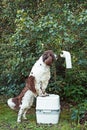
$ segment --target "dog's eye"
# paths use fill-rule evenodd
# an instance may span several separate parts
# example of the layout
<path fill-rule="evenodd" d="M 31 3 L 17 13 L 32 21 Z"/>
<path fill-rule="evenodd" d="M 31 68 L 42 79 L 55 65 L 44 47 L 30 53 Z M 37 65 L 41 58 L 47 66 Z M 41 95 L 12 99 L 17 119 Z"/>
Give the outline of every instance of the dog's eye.
<path fill-rule="evenodd" d="M 47 54 L 44 54 L 43 57 L 43 61 L 44 61 L 48 58 Z"/>

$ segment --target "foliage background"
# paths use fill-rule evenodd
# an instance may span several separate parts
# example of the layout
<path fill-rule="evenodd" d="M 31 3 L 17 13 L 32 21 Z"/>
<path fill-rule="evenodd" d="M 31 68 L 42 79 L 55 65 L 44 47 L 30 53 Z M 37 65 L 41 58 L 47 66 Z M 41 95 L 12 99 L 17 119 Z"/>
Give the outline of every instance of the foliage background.
<path fill-rule="evenodd" d="M 69 70 L 65 69 L 64 60 L 59 59 L 52 67 L 52 76 L 47 91 L 50 93 L 54 93 L 59 94 L 62 99 L 69 101 L 81 102 L 86 99 L 87 95 L 87 73 L 86 69 L 87 63 L 87 2 L 84 0 L 78 0 L 80 1 L 72 0 L 74 1 L 66 0 L 59 1 L 57 0 L 25 0 L 27 1 L 21 0 L 0 0 L 0 11 L 1 9 L 0 16 L 0 76 L 0 94 L 4 95 L 5 93 L 9 96 L 13 95 L 17 95 L 21 91 L 25 84 L 25 80 L 29 74 L 32 66 L 39 57 L 43 52 L 44 50 L 51 49 L 58 55 L 63 50 L 70 51 L 72 56 L 73 68 Z"/>

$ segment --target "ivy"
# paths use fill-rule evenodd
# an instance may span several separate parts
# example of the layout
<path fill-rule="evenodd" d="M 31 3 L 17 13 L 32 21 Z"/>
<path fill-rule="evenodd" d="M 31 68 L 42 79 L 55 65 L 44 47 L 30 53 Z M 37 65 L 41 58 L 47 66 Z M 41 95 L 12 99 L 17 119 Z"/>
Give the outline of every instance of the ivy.
<path fill-rule="evenodd" d="M 16 93 L 15 94 L 17 95 L 21 90 L 24 86 L 25 80 L 29 73 L 32 67 L 35 62 L 43 52 L 44 50 L 51 49 L 52 49 L 58 56 L 61 51 L 62 50 L 66 50 L 71 52 L 73 66 L 72 70 L 67 70 L 66 71 L 64 62 L 59 59 L 51 69 L 52 71 L 52 76 L 48 86 L 48 92 L 57 93 L 65 99 L 72 99 L 70 98 L 71 96 L 73 101 L 79 102 L 79 97 L 82 101 L 87 95 L 86 89 L 87 85 L 87 76 L 86 71 L 87 61 L 86 63 L 87 55 L 86 53 L 87 49 L 87 37 L 86 39 L 87 31 L 87 14 L 86 3 L 84 0 L 82 1 L 75 1 L 70 2 L 66 1 L 59 2 L 56 0 L 52 1 L 45 1 L 47 0 L 41 1 L 23 1 L 17 0 L 13 2 L 12 0 L 8 1 L 4 0 L 5 1 L 1 1 L 1 25 L 0 30 L 1 36 L 0 53 L 0 70 L 1 74 L 0 81 L 0 93 L 3 94 L 8 92 L 8 95 Z M 77 95 L 76 97 L 73 95 Z"/>

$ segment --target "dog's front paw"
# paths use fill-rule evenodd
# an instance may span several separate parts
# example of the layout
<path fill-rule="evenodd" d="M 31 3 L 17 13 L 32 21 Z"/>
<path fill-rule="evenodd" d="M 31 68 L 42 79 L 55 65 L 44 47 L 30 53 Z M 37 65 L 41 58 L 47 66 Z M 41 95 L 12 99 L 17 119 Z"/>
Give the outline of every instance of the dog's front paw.
<path fill-rule="evenodd" d="M 46 93 L 45 93 L 38 96 L 45 97 L 50 95 Z"/>
<path fill-rule="evenodd" d="M 49 96 L 49 94 L 47 93 L 45 93 L 45 96 Z"/>

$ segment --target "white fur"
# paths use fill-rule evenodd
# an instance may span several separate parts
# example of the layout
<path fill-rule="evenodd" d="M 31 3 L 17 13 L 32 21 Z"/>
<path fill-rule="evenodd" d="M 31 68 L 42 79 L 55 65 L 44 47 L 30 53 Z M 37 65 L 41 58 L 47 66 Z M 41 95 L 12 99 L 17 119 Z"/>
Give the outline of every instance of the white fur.
<path fill-rule="evenodd" d="M 14 110 L 15 104 L 12 102 L 12 98 L 10 98 L 10 100 L 9 98 L 7 102 L 9 107 Z"/>
<path fill-rule="evenodd" d="M 42 55 L 36 62 L 32 68 L 32 69 L 29 76 L 34 76 L 35 78 L 35 88 L 38 94 L 38 95 L 42 95 L 42 91 L 45 91 L 46 88 L 48 84 L 50 77 L 50 66 L 47 65 L 43 62 Z M 21 103 L 20 108 L 18 114 L 17 122 L 21 122 L 21 121 L 22 115 L 25 120 L 26 118 L 26 113 L 28 109 L 32 106 L 35 95 L 36 96 L 32 91 L 28 90 L 25 94 L 23 98 L 22 99 L 22 105 Z M 16 105 L 12 102 L 12 98 L 8 100 L 8 105 L 11 106 L 9 107 L 13 109 L 15 106 Z M 42 90 L 41 89 L 42 86 Z"/>
<path fill-rule="evenodd" d="M 43 62 L 42 57 L 42 55 L 37 62 L 36 60 L 36 62 L 32 68 L 31 72 L 30 73 L 30 77 L 31 75 L 35 77 L 35 86 L 36 90 L 40 96 L 41 94 L 42 96 L 42 92 L 40 88 L 42 86 L 43 91 L 46 89 L 50 78 L 50 66 L 47 65 Z"/>

